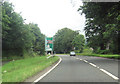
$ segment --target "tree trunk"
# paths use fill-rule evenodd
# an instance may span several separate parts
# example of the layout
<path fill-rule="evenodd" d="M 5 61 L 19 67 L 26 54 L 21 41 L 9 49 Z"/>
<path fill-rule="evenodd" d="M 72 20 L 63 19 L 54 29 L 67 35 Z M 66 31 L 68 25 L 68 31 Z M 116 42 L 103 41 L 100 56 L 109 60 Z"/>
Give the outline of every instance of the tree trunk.
<path fill-rule="evenodd" d="M 109 50 L 110 44 L 110 42 L 108 42 L 106 46 L 106 50 Z"/>
<path fill-rule="evenodd" d="M 105 48 L 104 43 L 101 43 L 100 46 L 100 50 L 105 50 Z"/>

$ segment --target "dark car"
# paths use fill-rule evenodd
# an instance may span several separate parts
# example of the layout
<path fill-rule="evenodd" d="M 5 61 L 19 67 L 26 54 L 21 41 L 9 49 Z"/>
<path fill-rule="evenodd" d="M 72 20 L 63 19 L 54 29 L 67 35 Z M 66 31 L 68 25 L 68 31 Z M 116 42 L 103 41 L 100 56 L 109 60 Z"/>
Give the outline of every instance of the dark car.
<path fill-rule="evenodd" d="M 71 51 L 70 54 L 70 56 L 76 56 L 75 52 L 73 51 Z"/>

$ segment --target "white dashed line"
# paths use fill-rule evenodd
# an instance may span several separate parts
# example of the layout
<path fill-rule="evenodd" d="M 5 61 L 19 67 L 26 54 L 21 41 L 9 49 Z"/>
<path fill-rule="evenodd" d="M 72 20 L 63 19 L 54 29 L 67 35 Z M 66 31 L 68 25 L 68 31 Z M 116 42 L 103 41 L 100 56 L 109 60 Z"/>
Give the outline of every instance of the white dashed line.
<path fill-rule="evenodd" d="M 120 79 L 109 72 L 103 69 L 99 69 L 101 68 L 96 65 L 87 61 L 87 60 L 80 59 L 78 60 L 82 60 L 87 63 L 88 63 L 94 67 L 98 68 L 98 69 L 111 77 L 116 80 L 118 80 Z M 78 59 L 77 57 L 76 59 Z"/>
<path fill-rule="evenodd" d="M 98 65 L 96 68 L 100 69 L 99 68 Z"/>
<path fill-rule="evenodd" d="M 111 77 L 116 80 L 118 80 L 120 79 L 107 71 L 103 69 L 100 69 L 101 71 L 105 73 Z"/>
<path fill-rule="evenodd" d="M 81 58 L 80 60 L 82 60 Z"/>
<path fill-rule="evenodd" d="M 91 65 L 95 67 L 98 67 L 94 64 L 92 63 L 88 63 Z"/>
<path fill-rule="evenodd" d="M 89 62 L 86 60 L 82 60 L 87 63 Z"/>

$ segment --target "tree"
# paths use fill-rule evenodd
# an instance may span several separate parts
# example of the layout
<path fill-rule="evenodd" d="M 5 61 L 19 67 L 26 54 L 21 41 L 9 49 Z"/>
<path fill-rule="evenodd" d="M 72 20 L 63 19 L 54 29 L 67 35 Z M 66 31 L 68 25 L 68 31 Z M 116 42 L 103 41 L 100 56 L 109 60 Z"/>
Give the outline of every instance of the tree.
<path fill-rule="evenodd" d="M 29 23 L 31 24 L 26 24 L 24 21 L 24 20 L 21 15 L 15 12 L 13 8 L 13 5 L 8 2 L 4 2 L 6 1 L 2 2 L 2 10 L 3 8 L 2 13 L 2 46 L 3 56 L 8 56 L 6 57 L 11 56 L 23 56 L 27 54 L 31 57 L 34 52 L 38 54 L 44 54 L 44 38 L 45 36 L 40 32 L 40 28 L 36 25 L 38 24 Z"/>
<path fill-rule="evenodd" d="M 58 53 L 68 53 L 72 50 L 73 50 L 72 42 L 74 38 L 78 33 L 76 33 L 76 32 L 72 30 L 67 28 L 62 28 L 64 29 L 58 30 L 59 31 L 55 34 L 54 39 L 55 39 L 54 44 L 54 50 Z"/>
<path fill-rule="evenodd" d="M 118 38 L 117 40 L 119 33 L 118 34 L 119 30 L 119 19 L 118 19 L 120 16 L 119 17 L 120 11 L 119 13 L 120 4 L 118 3 L 113 3 L 103 2 L 105 3 L 97 2 L 85 2 L 84 1 L 83 6 L 82 6 L 77 10 L 80 11 L 81 9 L 83 14 L 84 12 L 86 19 L 86 27 L 84 28 L 89 46 L 93 48 L 95 53 L 96 52 L 99 50 L 103 51 L 107 49 L 109 50 L 109 52 L 115 53 L 119 53 L 120 51 L 118 49 Z M 103 52 L 101 53 L 105 53 L 107 52 Z M 114 44 L 114 48 L 113 46 Z"/>
<path fill-rule="evenodd" d="M 14 12 L 12 4 L 7 3 L 9 2 L 4 2 L 2 5 L 3 8 L 2 13 L 3 11 L 2 18 L 3 16 L 2 21 L 3 21 L 2 24 L 3 24 L 2 27 L 3 30 L 2 35 L 3 36 L 2 39 L 3 43 L 2 41 L 3 48 L 4 49 L 2 50 L 7 52 L 22 55 L 20 54 L 24 53 L 24 48 L 25 48 L 29 49 L 30 45 L 29 46 L 30 42 L 30 40 L 26 37 L 30 34 L 27 34 L 30 32 L 26 32 L 29 30 L 26 28 L 24 28 L 24 23 L 23 25 L 24 21 L 23 18 L 18 13 Z M 27 33 L 24 33 L 25 32 Z M 23 33 L 25 34 L 22 34 Z"/>
<path fill-rule="evenodd" d="M 77 51 L 82 52 L 85 44 L 85 40 L 83 35 L 79 34 L 75 36 L 72 42 L 73 47 L 74 45 L 75 50 L 79 50 Z"/>
<path fill-rule="evenodd" d="M 33 47 L 34 52 L 36 52 L 40 54 L 44 54 L 45 48 L 45 42 L 44 38 L 45 40 L 45 35 L 44 35 L 41 33 L 39 28 L 37 24 L 31 23 L 29 23 L 30 30 L 33 38 L 32 41 L 33 45 L 32 49 Z"/>

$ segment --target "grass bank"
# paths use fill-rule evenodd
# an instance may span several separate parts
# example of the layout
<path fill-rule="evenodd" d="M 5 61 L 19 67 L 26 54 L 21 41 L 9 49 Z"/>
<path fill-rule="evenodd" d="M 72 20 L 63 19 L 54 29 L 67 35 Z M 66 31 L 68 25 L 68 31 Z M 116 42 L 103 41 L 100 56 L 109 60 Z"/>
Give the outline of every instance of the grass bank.
<path fill-rule="evenodd" d="M 97 54 L 93 53 L 91 49 L 89 48 L 84 48 L 83 52 L 81 53 L 77 53 L 77 55 L 88 56 L 103 57 L 107 58 L 120 59 L 120 55 L 116 54 Z"/>
<path fill-rule="evenodd" d="M 88 56 L 89 56 L 102 57 L 108 58 L 119 59 L 120 59 L 120 55 L 116 54 L 91 54 L 81 53 L 77 53 L 77 55 Z"/>
<path fill-rule="evenodd" d="M 22 56 L 14 54 L 9 54 L 11 53 L 7 54 L 5 52 L 2 56 L 2 61 L 8 61 L 17 60 L 24 59 L 36 56 L 39 54 L 33 52 L 32 54 L 28 53 L 24 53 L 24 55 Z"/>
<path fill-rule="evenodd" d="M 37 72 L 41 71 L 47 67 L 51 65 L 60 59 L 58 58 L 60 57 L 55 56 L 48 59 L 46 58 L 49 56 L 37 56 L 35 57 L 34 57 L 23 59 L 18 60 L 14 61 L 12 61 L 2 66 L 2 75 L 3 73 L 2 78 L 3 84 L 7 82 L 21 82 L 37 73 Z"/>

